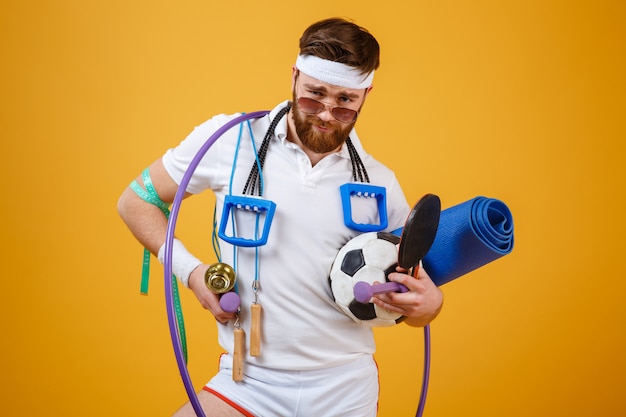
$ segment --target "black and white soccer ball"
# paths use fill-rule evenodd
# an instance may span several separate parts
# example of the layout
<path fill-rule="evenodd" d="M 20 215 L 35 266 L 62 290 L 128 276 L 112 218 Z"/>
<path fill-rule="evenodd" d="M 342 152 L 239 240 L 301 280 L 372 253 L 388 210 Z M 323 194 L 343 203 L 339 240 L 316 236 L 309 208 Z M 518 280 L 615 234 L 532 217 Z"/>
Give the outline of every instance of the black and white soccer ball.
<path fill-rule="evenodd" d="M 336 303 L 344 313 L 358 323 L 375 327 L 391 326 L 401 321 L 404 316 L 394 312 L 389 312 L 371 303 L 362 304 L 354 299 L 354 287 L 357 282 L 364 281 L 370 284 L 387 282 L 387 274 L 395 271 L 398 258 L 398 246 L 400 237 L 390 233 L 382 232 L 368 232 L 357 236 L 346 243 L 339 252 L 336 257 L 330 272 L 330 282 L 333 295 Z"/>

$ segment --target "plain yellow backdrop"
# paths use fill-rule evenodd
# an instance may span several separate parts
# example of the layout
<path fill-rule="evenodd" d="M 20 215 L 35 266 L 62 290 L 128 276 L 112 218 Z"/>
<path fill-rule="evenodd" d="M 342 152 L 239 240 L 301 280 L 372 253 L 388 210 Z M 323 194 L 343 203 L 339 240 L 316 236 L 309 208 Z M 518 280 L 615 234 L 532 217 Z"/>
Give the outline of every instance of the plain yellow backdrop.
<path fill-rule="evenodd" d="M 331 16 L 348 17 L 373 32 L 382 45 L 382 64 L 358 125 L 367 149 L 395 169 L 410 201 L 430 191 L 439 195 L 445 208 L 479 195 L 502 199 L 513 210 L 517 243 L 513 253 L 443 287 L 446 307 L 432 326 L 433 350 L 431 382 L 425 416 L 625 416 L 626 365 L 623 192 L 625 175 L 626 7 L 624 1 L 463 0 L 266 2 L 72 0 L 36 1 L 4 0 L 0 11 L 2 176 L 2 319 L 0 416 L 167 416 L 186 400 L 169 339 L 164 301 L 162 267 L 153 261 L 150 295 L 138 295 L 142 249 L 126 230 L 116 212 L 116 199 L 134 176 L 197 125 L 215 113 L 269 109 L 290 95 L 290 73 L 302 29 L 314 21 Z M 423 347 L 422 331 L 401 326 L 376 330 L 381 381 L 380 417 L 414 416 L 421 384 Z M 218 366 L 214 322 L 186 290 L 182 294 L 193 382 L 199 389 Z M 203 196 L 184 203 L 177 229 L 197 254 L 210 260 L 212 198 Z"/>

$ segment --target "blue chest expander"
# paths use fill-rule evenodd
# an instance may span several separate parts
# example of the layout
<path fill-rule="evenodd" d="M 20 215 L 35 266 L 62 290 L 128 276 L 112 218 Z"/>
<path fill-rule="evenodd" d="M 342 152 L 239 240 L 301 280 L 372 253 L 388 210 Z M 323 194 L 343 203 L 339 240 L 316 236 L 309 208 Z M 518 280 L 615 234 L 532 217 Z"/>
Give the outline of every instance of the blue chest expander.
<path fill-rule="evenodd" d="M 272 201 L 256 197 L 227 195 L 225 199 L 218 234 L 221 239 L 235 246 L 244 247 L 255 247 L 265 245 L 268 239 L 272 221 L 277 205 Z M 344 220 L 344 224 L 349 228 L 363 233 L 379 231 L 386 229 L 388 225 L 386 202 L 386 188 L 362 183 L 347 183 L 340 187 Z M 227 234 L 228 219 L 232 216 L 234 210 L 242 210 L 255 213 L 259 216 L 264 217 L 263 225 L 260 235 L 253 238 L 245 238 Z M 362 198 L 372 198 L 376 200 L 378 215 L 378 223 L 357 223 L 352 217 L 352 201 L 353 197 Z"/>

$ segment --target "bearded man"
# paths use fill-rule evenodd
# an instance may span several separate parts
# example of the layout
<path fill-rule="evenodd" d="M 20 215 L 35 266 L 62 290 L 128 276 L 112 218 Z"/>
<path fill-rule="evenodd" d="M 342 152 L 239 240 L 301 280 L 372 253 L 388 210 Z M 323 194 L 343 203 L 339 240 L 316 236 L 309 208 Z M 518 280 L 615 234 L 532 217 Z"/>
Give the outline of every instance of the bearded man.
<path fill-rule="evenodd" d="M 328 279 L 332 264 L 342 246 L 361 231 L 351 228 L 346 215 L 362 224 L 385 225 L 381 231 L 392 231 L 402 227 L 411 209 L 393 172 L 365 152 L 354 127 L 372 87 L 374 73 L 379 65 L 379 44 L 367 30 L 347 20 L 334 18 L 317 22 L 307 28 L 300 39 L 300 51 L 292 70 L 292 99 L 282 102 L 266 115 L 229 130 L 207 151 L 186 188 L 187 197 L 210 189 L 215 195 L 219 234 L 219 259 L 235 269 L 240 307 L 235 311 L 226 311 L 220 304 L 220 295 L 208 288 L 205 281 L 212 264 L 202 262 L 186 250 L 180 239 L 173 240 L 172 271 L 212 315 L 217 323 L 219 342 L 225 352 L 219 359 L 219 371 L 197 395 L 206 416 L 376 416 L 379 387 L 377 368 L 373 358 L 375 345 L 371 327 L 350 318 L 335 304 Z M 209 136 L 239 115 L 217 115 L 194 129 L 178 146 L 168 150 L 124 191 L 118 203 L 119 213 L 135 237 L 162 261 L 168 223 L 162 207 L 172 202 L 188 166 Z M 404 316 L 406 324 L 423 327 L 436 317 L 442 305 L 442 294 L 421 267 L 417 279 L 400 271 L 389 274 L 389 279 L 405 286 L 408 292 L 376 295 L 371 301 L 378 306 Z M 357 204 L 345 214 L 339 187 L 354 182 L 385 188 L 386 219 L 381 219 L 375 204 Z M 269 201 L 276 209 L 264 244 L 249 243 L 263 234 L 258 210 L 239 210 L 241 205 L 229 204 L 233 196 Z M 189 402 L 174 414 L 179 417 L 196 415 Z"/>

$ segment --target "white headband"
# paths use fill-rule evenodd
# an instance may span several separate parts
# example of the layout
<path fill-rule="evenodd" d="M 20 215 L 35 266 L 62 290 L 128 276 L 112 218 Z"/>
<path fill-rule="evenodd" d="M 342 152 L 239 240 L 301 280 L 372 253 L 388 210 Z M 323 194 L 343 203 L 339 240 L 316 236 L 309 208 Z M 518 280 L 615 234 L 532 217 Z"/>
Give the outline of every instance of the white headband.
<path fill-rule="evenodd" d="M 345 64 L 323 59 L 312 55 L 298 55 L 295 65 L 298 69 L 307 75 L 323 82 L 334 85 L 354 89 L 360 89 L 369 88 L 372 84 L 374 74 L 374 70 L 365 76 L 363 75 L 355 68 Z"/>

